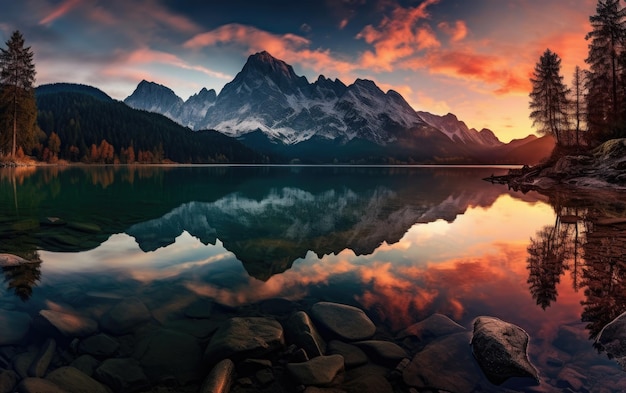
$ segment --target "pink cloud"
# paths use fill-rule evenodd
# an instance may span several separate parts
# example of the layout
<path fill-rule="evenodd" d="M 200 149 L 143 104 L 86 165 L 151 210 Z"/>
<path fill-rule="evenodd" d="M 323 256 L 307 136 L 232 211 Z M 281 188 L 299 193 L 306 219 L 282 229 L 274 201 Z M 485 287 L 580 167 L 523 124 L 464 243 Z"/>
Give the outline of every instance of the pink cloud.
<path fill-rule="evenodd" d="M 40 20 L 39 25 L 48 25 L 55 21 L 74 9 L 81 3 L 81 0 L 67 0 L 63 2 L 50 13 L 42 19 Z"/>
<path fill-rule="evenodd" d="M 170 53 L 152 50 L 147 48 L 142 48 L 134 51 L 123 57 L 123 61 L 130 65 L 152 63 L 161 63 L 189 70 L 200 72 L 212 77 L 227 80 L 232 79 L 232 76 L 227 74 L 211 70 L 207 68 L 188 64 L 179 57 Z"/>
<path fill-rule="evenodd" d="M 334 74 L 342 74 L 354 70 L 356 66 L 352 63 L 334 58 L 329 50 L 310 49 L 311 42 L 306 38 L 290 33 L 280 35 L 261 30 L 255 27 L 238 24 L 228 24 L 207 32 L 196 35 L 184 43 L 185 48 L 195 49 L 222 44 L 235 44 L 243 47 L 246 52 L 251 53 L 267 51 L 274 56 L 291 64 L 298 64 L 318 72 L 329 71 Z"/>
<path fill-rule="evenodd" d="M 438 28 L 446 34 L 450 36 L 450 40 L 454 43 L 462 40 L 466 37 L 468 33 L 468 29 L 466 24 L 464 21 L 458 20 L 452 25 L 447 22 L 442 22 L 437 25 Z"/>

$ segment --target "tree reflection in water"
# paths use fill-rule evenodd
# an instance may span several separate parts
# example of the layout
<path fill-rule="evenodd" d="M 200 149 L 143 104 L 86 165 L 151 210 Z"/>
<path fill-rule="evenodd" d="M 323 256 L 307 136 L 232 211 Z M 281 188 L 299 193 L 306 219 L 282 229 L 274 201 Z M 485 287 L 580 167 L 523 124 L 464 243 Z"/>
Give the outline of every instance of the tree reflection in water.
<path fill-rule="evenodd" d="M 557 299 L 559 278 L 569 270 L 575 290 L 583 289 L 585 298 L 582 302 L 583 308 L 580 321 L 586 322 L 590 339 L 595 339 L 603 327 L 626 310 L 626 206 L 622 203 L 599 201 L 595 199 L 567 199 L 561 195 L 551 196 L 551 202 L 556 214 L 555 225 L 542 228 L 530 242 L 527 261 L 529 290 L 539 306 L 545 309 Z"/>
<path fill-rule="evenodd" d="M 19 252 L 19 256 L 27 260 L 28 262 L 12 265 L 2 267 L 2 271 L 4 275 L 4 281 L 9 291 L 13 291 L 13 293 L 23 301 L 27 301 L 31 298 L 33 291 L 33 287 L 35 287 L 41 278 L 41 267 L 42 261 L 37 250 Z"/>

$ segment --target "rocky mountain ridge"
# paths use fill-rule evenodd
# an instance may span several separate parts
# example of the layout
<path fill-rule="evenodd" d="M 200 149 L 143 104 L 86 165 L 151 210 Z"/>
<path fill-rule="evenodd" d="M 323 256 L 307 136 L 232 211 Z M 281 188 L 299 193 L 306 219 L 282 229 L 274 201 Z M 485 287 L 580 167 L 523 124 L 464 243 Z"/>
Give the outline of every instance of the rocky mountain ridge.
<path fill-rule="evenodd" d="M 399 93 L 393 90 L 384 92 L 371 80 L 358 79 L 348 86 L 338 79 L 332 80 L 320 75 L 316 81 L 310 84 L 305 76 L 298 76 L 290 65 L 273 57 L 267 52 L 261 52 L 250 56 L 242 69 L 231 82 L 227 83 L 218 96 L 213 90 L 206 89 L 184 101 L 167 87 L 143 80 L 125 101 L 131 107 L 160 113 L 192 129 L 214 129 L 231 136 L 238 137 L 259 130 L 273 140 L 289 144 L 295 144 L 317 137 L 345 143 L 354 139 L 362 139 L 380 145 L 392 143 L 411 130 L 428 128 L 442 133 L 455 143 L 475 145 L 482 147 L 497 147 L 504 144 L 491 131 L 470 129 L 452 114 L 440 116 L 425 112 L 416 112 Z"/>

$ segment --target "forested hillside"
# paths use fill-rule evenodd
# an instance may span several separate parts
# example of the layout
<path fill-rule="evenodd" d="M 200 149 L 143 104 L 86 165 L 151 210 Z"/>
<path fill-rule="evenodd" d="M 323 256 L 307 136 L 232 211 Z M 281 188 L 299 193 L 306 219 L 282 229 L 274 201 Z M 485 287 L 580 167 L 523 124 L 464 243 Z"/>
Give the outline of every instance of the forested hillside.
<path fill-rule="evenodd" d="M 39 111 L 38 122 L 47 139 L 41 143 L 37 150 L 42 159 L 50 161 L 58 158 L 73 161 L 108 163 L 130 163 L 134 162 L 153 163 L 168 161 L 183 163 L 237 163 L 241 162 L 252 163 L 268 162 L 267 158 L 248 148 L 234 139 L 215 131 L 201 131 L 195 132 L 183 127 L 161 115 L 133 109 L 123 103 L 112 99 L 100 90 L 87 86 L 66 84 L 40 86 L 36 90 L 37 107 Z"/>

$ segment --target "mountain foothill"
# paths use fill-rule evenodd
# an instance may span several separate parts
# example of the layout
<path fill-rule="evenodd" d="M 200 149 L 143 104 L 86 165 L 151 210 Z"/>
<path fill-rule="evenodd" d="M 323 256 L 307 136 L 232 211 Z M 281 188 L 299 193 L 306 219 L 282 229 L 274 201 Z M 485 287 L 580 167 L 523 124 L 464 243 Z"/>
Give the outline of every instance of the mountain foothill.
<path fill-rule="evenodd" d="M 506 143 L 501 142 L 491 130 L 469 128 L 453 114 L 442 116 L 414 110 L 398 92 L 391 90 L 384 92 L 371 80 L 358 79 L 348 86 L 337 78 L 333 80 L 321 75 L 312 83 L 294 72 L 293 67 L 264 51 L 250 56 L 240 72 L 219 93 L 205 88 L 185 101 L 167 87 L 153 82 L 141 81 L 133 93 L 122 102 L 114 100 L 105 93 L 90 86 L 67 84 L 41 85 L 36 91 L 40 127 L 48 136 L 54 131 L 63 143 L 58 156 L 71 160 L 118 162 L 161 162 L 165 160 L 182 163 L 203 163 L 226 162 L 234 163 L 389 164 L 534 164 L 549 155 L 554 145 L 552 137 L 537 138 L 533 135 Z M 109 155 L 103 141 L 111 147 Z"/>

